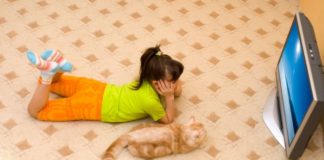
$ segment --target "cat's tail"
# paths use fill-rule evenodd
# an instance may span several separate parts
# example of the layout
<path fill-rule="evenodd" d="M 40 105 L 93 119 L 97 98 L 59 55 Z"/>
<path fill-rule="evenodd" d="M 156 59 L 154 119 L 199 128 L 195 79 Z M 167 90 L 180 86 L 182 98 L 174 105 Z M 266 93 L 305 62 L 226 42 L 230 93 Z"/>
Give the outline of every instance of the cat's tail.
<path fill-rule="evenodd" d="M 128 136 L 124 135 L 120 137 L 111 144 L 106 150 L 102 157 L 102 160 L 115 160 L 117 155 L 121 152 L 123 148 L 125 148 L 128 144 Z"/>

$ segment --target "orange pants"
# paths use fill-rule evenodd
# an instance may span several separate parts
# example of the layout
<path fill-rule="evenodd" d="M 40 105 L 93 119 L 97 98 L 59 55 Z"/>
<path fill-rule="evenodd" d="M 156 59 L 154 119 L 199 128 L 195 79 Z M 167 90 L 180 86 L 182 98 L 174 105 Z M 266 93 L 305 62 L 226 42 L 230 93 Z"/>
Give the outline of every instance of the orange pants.
<path fill-rule="evenodd" d="M 64 97 L 48 101 L 46 105 L 38 114 L 38 119 L 48 121 L 60 121 L 83 120 L 101 120 L 101 113 L 102 101 L 104 90 L 107 84 L 96 80 L 86 78 L 70 76 L 62 75 L 58 81 L 50 85 L 50 91 L 54 93 Z"/>

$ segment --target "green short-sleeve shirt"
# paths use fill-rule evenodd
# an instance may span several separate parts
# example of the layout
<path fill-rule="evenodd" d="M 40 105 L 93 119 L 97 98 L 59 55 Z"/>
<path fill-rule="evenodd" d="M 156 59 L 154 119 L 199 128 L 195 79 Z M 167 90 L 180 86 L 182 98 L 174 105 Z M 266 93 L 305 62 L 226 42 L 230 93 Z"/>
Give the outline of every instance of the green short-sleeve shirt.
<path fill-rule="evenodd" d="M 137 90 L 133 90 L 132 87 L 138 82 L 134 81 L 134 82 L 120 86 L 115 85 L 111 84 L 107 84 L 103 96 L 101 116 L 101 120 L 105 122 L 123 122 L 135 120 L 143 118 L 150 116 L 155 122 L 165 116 L 165 111 L 161 103 L 160 99 L 158 95 L 150 84 L 146 81 L 144 81 L 141 87 Z"/>

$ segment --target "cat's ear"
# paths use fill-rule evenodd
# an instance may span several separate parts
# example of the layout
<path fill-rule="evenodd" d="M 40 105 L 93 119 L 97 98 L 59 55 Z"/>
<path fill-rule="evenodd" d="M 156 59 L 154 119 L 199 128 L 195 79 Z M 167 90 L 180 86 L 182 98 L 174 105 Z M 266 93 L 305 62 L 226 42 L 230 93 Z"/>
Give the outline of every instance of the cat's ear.
<path fill-rule="evenodd" d="M 195 123 L 196 121 L 194 116 L 191 116 L 189 122 L 187 124 L 188 126 Z"/>

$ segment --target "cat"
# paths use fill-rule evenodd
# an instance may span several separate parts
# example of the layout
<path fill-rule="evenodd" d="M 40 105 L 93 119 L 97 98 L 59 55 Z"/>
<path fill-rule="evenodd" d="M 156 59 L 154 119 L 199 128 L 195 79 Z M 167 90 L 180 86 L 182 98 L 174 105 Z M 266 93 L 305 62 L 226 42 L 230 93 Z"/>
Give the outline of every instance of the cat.
<path fill-rule="evenodd" d="M 129 152 L 134 156 L 147 159 L 148 158 L 153 158 L 179 153 L 186 153 L 191 151 L 197 148 L 201 147 L 202 144 L 206 142 L 207 134 L 202 123 L 196 122 L 195 118 L 191 117 L 188 123 L 184 124 L 179 124 L 175 123 L 166 125 L 149 123 L 139 125 L 135 127 L 129 132 L 121 136 L 110 145 L 106 150 L 102 158 L 104 160 L 114 160 L 118 154 L 122 151 L 122 149 L 127 147 Z"/>

